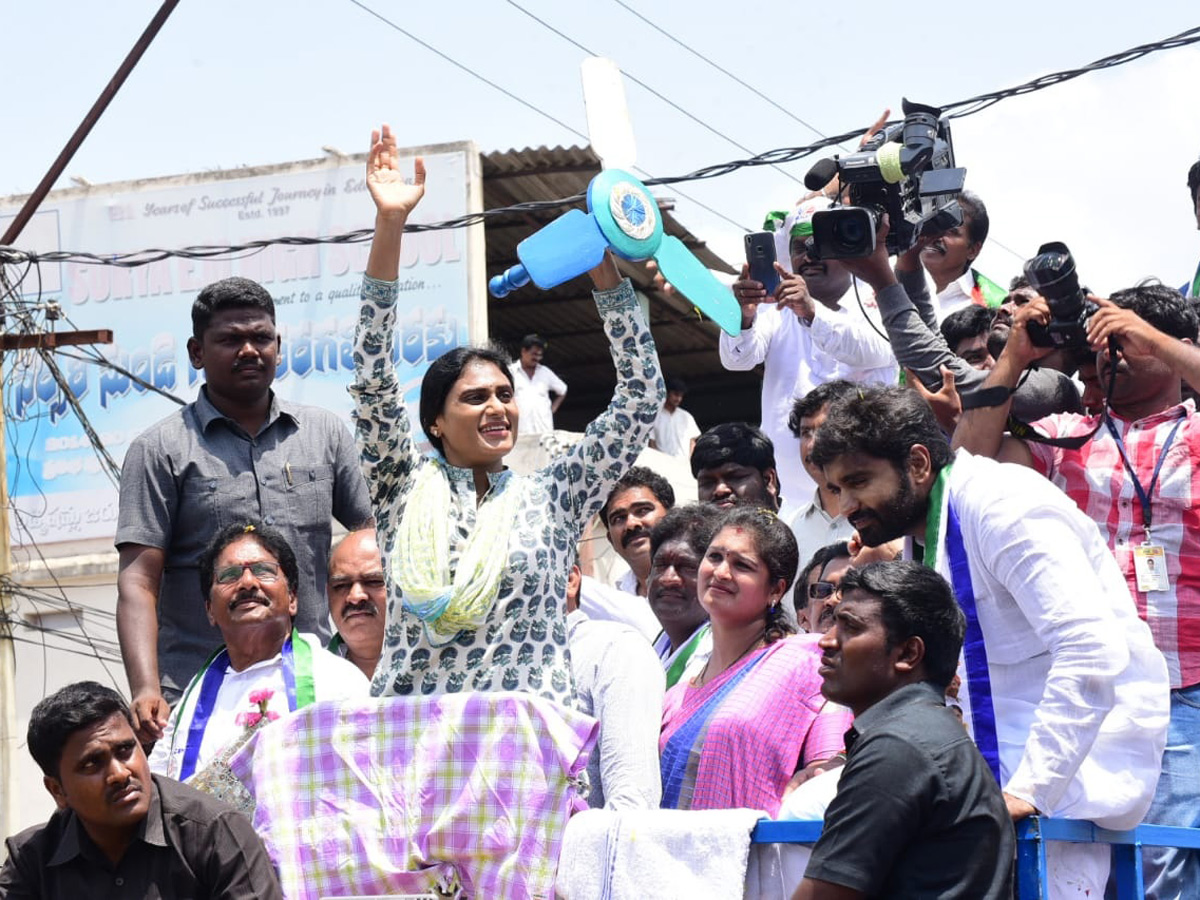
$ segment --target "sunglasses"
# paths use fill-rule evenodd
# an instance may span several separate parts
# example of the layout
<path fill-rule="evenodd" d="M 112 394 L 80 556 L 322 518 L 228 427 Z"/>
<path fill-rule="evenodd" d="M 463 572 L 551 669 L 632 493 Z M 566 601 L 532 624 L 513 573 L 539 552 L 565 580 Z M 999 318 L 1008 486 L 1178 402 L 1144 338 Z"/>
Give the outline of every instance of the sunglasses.
<path fill-rule="evenodd" d="M 833 596 L 837 590 L 837 586 L 832 583 L 824 581 L 818 581 L 808 586 L 808 597 L 812 600 L 822 600 Z"/>
<path fill-rule="evenodd" d="M 225 585 L 234 584 L 241 579 L 244 571 L 248 569 L 255 578 L 264 583 L 270 583 L 276 581 L 279 575 L 279 568 L 277 564 L 263 561 L 253 563 L 227 566 L 217 571 L 215 578 L 217 584 Z"/>

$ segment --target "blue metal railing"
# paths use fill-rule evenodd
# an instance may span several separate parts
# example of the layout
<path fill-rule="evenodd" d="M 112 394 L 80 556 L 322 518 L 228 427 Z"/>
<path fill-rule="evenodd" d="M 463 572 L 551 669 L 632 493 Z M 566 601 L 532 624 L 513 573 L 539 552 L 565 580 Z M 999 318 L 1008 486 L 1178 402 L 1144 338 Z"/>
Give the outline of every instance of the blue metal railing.
<path fill-rule="evenodd" d="M 1091 822 L 1033 816 L 1018 823 L 1016 874 L 1018 900 L 1043 900 L 1049 896 L 1046 866 L 1046 841 L 1111 844 L 1113 857 L 1113 882 L 1118 900 L 1141 900 L 1144 894 L 1141 850 L 1143 846 L 1167 846 L 1200 850 L 1200 829 L 1154 825 L 1142 825 L 1127 831 L 1115 831 L 1099 827 Z M 762 819 L 751 834 L 754 843 L 813 843 L 819 838 L 823 823 L 819 821 L 777 820 Z"/>

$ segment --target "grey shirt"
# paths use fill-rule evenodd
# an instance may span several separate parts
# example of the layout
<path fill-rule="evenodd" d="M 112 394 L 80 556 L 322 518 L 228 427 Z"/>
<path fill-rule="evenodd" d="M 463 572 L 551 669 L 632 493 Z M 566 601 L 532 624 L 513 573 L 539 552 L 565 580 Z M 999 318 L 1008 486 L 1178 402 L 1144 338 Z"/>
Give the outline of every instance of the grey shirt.
<path fill-rule="evenodd" d="M 158 598 L 158 663 L 164 696 L 172 702 L 222 641 L 219 631 L 207 622 L 197 566 L 205 546 L 218 531 L 229 524 L 259 521 L 280 530 L 294 550 L 299 568 L 297 629 L 331 637 L 325 589 L 327 558 L 331 542 L 333 517 L 350 529 L 369 520 L 372 511 L 354 440 L 346 424 L 328 410 L 285 402 L 273 394 L 266 424 L 252 437 L 213 406 L 203 388 L 195 401 L 154 425 L 131 442 L 122 469 L 116 545 L 137 544 L 164 549 L 166 557 Z"/>
<path fill-rule="evenodd" d="M 46 825 L 31 828 L 7 840 L 8 859 L 0 873 L 0 900 L 61 900 L 175 898 L 206 900 L 282 900 L 282 893 L 267 853 L 248 820 L 234 809 L 190 787 L 160 776 L 152 776 L 152 798 L 148 814 L 121 860 L 114 866 L 91 840 L 72 810 L 57 810 Z"/>
<path fill-rule="evenodd" d="M 887 287 L 876 295 L 876 303 L 899 365 L 917 373 L 927 388 L 937 390 L 941 385 L 940 366 L 945 365 L 954 372 L 956 386 L 961 396 L 967 397 L 982 387 L 988 373 L 974 368 L 950 349 L 939 331 L 923 270 L 912 273 L 896 272 L 899 284 Z M 1030 422 L 1057 412 L 1083 412 L 1077 387 L 1064 373 L 1050 369 L 1032 369 L 1026 374 L 1014 394 L 1012 412 L 1020 420 Z"/>
<path fill-rule="evenodd" d="M 1013 895 L 1013 864 L 1016 837 L 998 783 L 958 718 L 945 705 L 941 693 L 927 683 L 902 686 L 858 716 L 846 736 L 847 758 L 835 797 L 826 811 L 823 832 L 813 850 L 805 876 L 861 891 L 867 898 L 970 900 L 1009 900 Z"/>

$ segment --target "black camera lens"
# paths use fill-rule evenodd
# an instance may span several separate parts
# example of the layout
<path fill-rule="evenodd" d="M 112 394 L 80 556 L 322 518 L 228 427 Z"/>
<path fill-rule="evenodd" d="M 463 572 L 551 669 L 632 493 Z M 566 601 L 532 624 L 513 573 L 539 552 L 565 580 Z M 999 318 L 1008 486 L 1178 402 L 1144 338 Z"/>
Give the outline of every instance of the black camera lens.
<path fill-rule="evenodd" d="M 840 207 L 816 212 L 813 216 L 813 242 L 817 259 L 845 259 L 867 257 L 874 250 L 876 218 L 872 209 L 858 207 Z"/>
<path fill-rule="evenodd" d="M 866 235 L 863 220 L 857 217 L 848 217 L 838 221 L 833 231 L 835 239 L 839 245 L 846 247 L 856 247 L 861 245 Z"/>

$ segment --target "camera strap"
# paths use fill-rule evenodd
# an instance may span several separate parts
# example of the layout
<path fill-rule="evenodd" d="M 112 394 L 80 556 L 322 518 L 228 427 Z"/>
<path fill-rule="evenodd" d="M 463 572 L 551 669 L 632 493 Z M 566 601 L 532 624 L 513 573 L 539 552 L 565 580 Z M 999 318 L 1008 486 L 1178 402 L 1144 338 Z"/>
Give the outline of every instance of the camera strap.
<path fill-rule="evenodd" d="M 1007 421 L 1007 430 L 1012 436 L 1023 440 L 1069 450 L 1077 450 L 1090 441 L 1109 420 L 1109 412 L 1115 385 L 1116 375 L 1115 364 L 1110 370 L 1105 397 L 1104 410 L 1093 428 L 1085 434 L 1066 437 L 1050 437 L 1035 430 L 1032 425 L 1021 420 L 1010 414 Z M 978 390 L 962 401 L 962 410 L 998 406 L 1007 401 L 1015 389 L 999 386 Z M 1118 347 L 1115 337 L 1109 336 L 1109 357 L 1116 360 Z"/>

